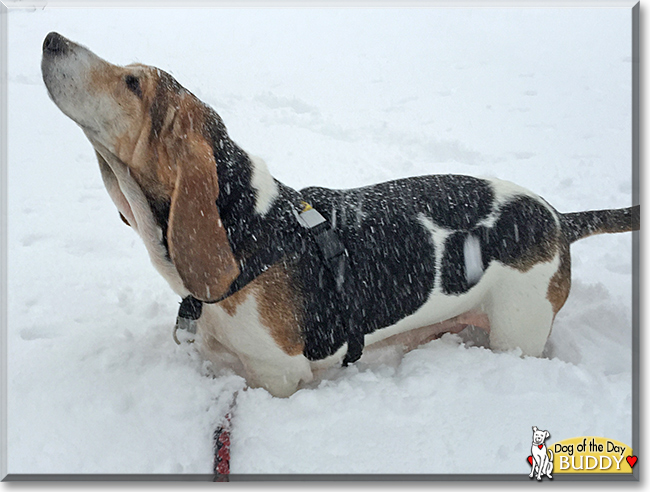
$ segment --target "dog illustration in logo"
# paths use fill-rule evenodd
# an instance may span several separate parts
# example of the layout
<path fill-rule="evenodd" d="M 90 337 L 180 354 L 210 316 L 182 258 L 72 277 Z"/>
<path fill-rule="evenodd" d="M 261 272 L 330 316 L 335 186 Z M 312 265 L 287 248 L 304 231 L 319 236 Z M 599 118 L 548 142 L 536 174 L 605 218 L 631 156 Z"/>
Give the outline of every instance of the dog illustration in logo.
<path fill-rule="evenodd" d="M 553 463 L 553 452 L 547 449 L 544 441 L 550 437 L 550 432 L 543 430 L 539 430 L 536 426 L 532 426 L 533 436 L 531 450 L 532 456 L 528 458 L 532 468 L 529 478 L 533 478 L 536 472 L 538 481 L 541 481 L 543 475 L 546 475 L 550 479 L 552 479 Z"/>

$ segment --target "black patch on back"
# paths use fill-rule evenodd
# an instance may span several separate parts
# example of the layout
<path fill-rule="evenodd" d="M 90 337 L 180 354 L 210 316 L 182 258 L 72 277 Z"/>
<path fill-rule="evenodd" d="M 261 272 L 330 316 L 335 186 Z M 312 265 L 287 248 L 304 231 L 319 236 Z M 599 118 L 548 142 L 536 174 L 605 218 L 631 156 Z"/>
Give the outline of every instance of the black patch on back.
<path fill-rule="evenodd" d="M 305 356 L 311 360 L 319 360 L 335 353 L 348 339 L 348 329 L 361 336 L 392 325 L 417 311 L 429 299 L 437 275 L 442 275 L 443 293 L 459 295 L 470 289 L 465 273 L 464 242 L 470 232 L 479 238 L 485 269 L 493 259 L 519 268 L 522 262 L 536 259 L 555 235 L 553 216 L 545 207 L 530 197 L 518 197 L 502 207 L 501 216 L 492 229 L 477 225 L 493 212 L 494 193 L 490 182 L 469 176 L 443 175 L 403 179 L 351 190 L 303 189 L 301 195 L 277 182 L 280 195 L 264 218 L 255 212 L 255 191 L 251 186 L 253 167 L 248 155 L 231 141 L 219 115 L 206 105 L 202 133 L 211 144 L 216 164 L 220 193 L 216 202 L 235 257 L 244 262 L 274 247 L 286 252 L 286 264 L 303 304 L 296 323 L 302 324 Z M 313 205 L 330 223 L 347 249 L 348 258 L 342 293 L 337 292 L 335 281 L 308 232 L 299 226 L 293 214 L 303 198 Z M 422 222 L 423 218 L 451 232 L 446 241 L 441 273 L 435 270 L 436 251 L 430 232 Z M 170 203 L 150 201 L 150 206 L 163 233 L 165 248 Z M 152 136 L 160 132 L 166 113 L 166 107 L 161 100 L 157 108 L 152 107 Z"/>
<path fill-rule="evenodd" d="M 300 276 L 306 301 L 304 326 L 305 356 L 312 360 L 321 359 L 334 353 L 347 339 L 346 331 L 350 325 L 357 333 L 367 334 L 395 323 L 418 310 L 429 298 L 437 274 L 435 266 L 435 248 L 430 233 L 421 222 L 421 217 L 427 218 L 437 225 L 449 229 L 470 230 L 491 212 L 493 193 L 489 184 L 483 180 L 464 176 L 443 175 L 404 179 L 352 190 L 331 190 L 320 188 L 309 188 L 301 191 L 303 195 L 332 225 L 349 252 L 348 268 L 344 282 L 344 294 L 347 306 L 342 306 L 331 276 L 322 262 L 301 258 Z M 455 289 L 460 291 L 465 287 L 458 274 L 454 281 Z"/>
<path fill-rule="evenodd" d="M 491 260 L 496 260 L 504 264 L 518 268 L 525 268 L 541 260 L 549 261 L 556 250 L 554 244 L 557 239 L 558 227 L 552 212 L 540 202 L 529 196 L 518 196 L 501 207 L 499 217 L 493 227 L 484 231 L 482 235 L 488 239 L 482 244 L 483 258 L 484 264 L 488 264 Z"/>
<path fill-rule="evenodd" d="M 428 202 L 429 217 L 434 223 L 447 229 L 458 230 L 470 230 L 481 220 L 488 216 L 492 210 L 494 196 L 490 184 L 483 179 L 460 175 L 441 175 L 418 178 L 418 187 L 421 188 L 422 198 Z"/>
<path fill-rule="evenodd" d="M 470 284 L 467 277 L 464 248 L 469 233 L 462 231 L 453 233 L 448 237 L 445 243 L 445 250 L 443 256 L 441 268 L 441 283 L 442 289 L 445 294 L 453 294 L 458 295 L 466 292 L 475 284 Z M 485 263 L 482 268 L 485 269 Z"/>

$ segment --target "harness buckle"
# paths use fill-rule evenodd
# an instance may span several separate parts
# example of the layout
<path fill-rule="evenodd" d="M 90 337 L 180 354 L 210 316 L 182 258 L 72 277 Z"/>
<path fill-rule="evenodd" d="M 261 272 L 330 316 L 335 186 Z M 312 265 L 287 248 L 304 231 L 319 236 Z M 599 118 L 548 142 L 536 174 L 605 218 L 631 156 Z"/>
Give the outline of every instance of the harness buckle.
<path fill-rule="evenodd" d="M 202 302 L 190 295 L 184 298 L 181 303 L 172 336 L 175 342 L 179 345 L 183 342 L 190 343 L 194 342 L 198 327 L 198 321 L 202 313 Z"/>
<path fill-rule="evenodd" d="M 195 339 L 194 335 L 196 334 L 199 321 L 180 317 L 177 317 L 172 336 L 176 344 L 180 345 L 183 343 L 193 343 Z"/>

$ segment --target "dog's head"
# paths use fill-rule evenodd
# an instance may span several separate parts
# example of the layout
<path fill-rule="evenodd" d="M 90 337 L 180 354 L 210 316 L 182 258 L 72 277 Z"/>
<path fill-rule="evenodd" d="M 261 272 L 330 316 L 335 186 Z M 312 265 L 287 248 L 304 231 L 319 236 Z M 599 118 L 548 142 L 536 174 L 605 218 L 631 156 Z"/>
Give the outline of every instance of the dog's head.
<path fill-rule="evenodd" d="M 540 430 L 535 426 L 532 427 L 533 433 L 533 445 L 539 445 L 544 444 L 545 440 L 549 438 L 550 437 L 550 433 L 549 432 L 544 430 Z"/>
<path fill-rule="evenodd" d="M 231 250 L 216 202 L 220 191 L 214 147 L 229 142 L 225 128 L 216 113 L 185 89 L 169 74 L 156 68 L 138 64 L 118 66 L 105 61 L 87 49 L 56 33 L 51 33 L 43 40 L 42 75 L 50 97 L 61 110 L 81 127 L 95 149 L 105 183 L 111 196 L 125 218 L 140 234 L 143 224 L 138 224 L 138 209 L 144 206 L 136 196 L 145 196 L 150 210 L 153 204 L 163 204 L 160 208 L 165 209 L 169 255 L 185 287 L 197 298 L 206 301 L 217 299 L 225 292 L 239 273 L 239 268 Z"/>

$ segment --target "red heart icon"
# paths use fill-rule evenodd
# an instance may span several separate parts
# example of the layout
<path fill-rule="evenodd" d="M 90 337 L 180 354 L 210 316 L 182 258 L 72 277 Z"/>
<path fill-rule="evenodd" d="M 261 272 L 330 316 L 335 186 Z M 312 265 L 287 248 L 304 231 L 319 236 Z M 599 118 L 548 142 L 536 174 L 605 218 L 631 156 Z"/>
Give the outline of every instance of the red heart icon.
<path fill-rule="evenodd" d="M 634 467 L 638 459 L 636 456 L 628 456 L 627 455 L 626 460 L 630 466 L 630 467 Z"/>
<path fill-rule="evenodd" d="M 539 447 L 537 448 L 542 449 L 543 448 L 543 444 L 541 444 L 537 446 Z"/>
<path fill-rule="evenodd" d="M 532 455 L 531 457 L 530 455 L 527 459 L 527 461 L 528 461 L 531 466 L 533 462 L 533 460 Z"/>

